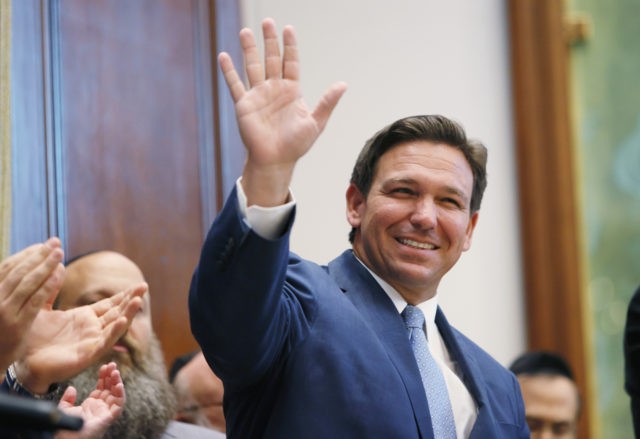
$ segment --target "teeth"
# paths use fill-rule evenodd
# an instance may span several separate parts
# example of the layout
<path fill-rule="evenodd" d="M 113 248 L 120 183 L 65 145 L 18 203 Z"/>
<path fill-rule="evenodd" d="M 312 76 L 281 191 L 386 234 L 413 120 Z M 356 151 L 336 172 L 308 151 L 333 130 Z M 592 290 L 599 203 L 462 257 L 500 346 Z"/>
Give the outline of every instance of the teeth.
<path fill-rule="evenodd" d="M 399 239 L 398 241 L 403 244 L 406 245 L 417 248 L 422 249 L 432 250 L 435 249 L 435 246 L 431 244 L 425 243 L 421 243 L 413 240 L 407 239 Z"/>

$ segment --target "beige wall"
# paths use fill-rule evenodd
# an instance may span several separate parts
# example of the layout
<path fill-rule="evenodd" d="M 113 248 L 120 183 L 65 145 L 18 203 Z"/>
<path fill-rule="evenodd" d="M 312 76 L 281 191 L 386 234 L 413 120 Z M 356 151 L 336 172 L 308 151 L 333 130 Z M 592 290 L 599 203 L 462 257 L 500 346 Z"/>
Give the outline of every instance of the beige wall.
<path fill-rule="evenodd" d="M 299 165 L 294 176 L 293 191 L 299 203 L 298 218 L 294 229 L 292 249 L 302 255 L 319 262 L 327 262 L 348 246 L 344 196 L 353 162 L 364 141 L 378 129 L 397 118 L 420 113 L 440 113 L 462 122 L 470 136 L 482 140 L 489 149 L 489 183 L 473 245 L 443 282 L 440 289 L 441 304 L 450 321 L 505 365 L 525 347 L 522 275 L 521 265 L 509 68 L 507 14 L 505 3 L 499 0 L 452 0 L 445 2 L 433 0 L 326 0 L 319 1 L 281 0 L 243 0 L 242 5 L 244 24 L 259 32 L 261 18 L 272 16 L 281 30 L 286 23 L 296 26 L 301 54 L 302 84 L 306 100 L 311 106 L 328 85 L 337 80 L 345 80 L 350 85 L 321 138 Z"/>

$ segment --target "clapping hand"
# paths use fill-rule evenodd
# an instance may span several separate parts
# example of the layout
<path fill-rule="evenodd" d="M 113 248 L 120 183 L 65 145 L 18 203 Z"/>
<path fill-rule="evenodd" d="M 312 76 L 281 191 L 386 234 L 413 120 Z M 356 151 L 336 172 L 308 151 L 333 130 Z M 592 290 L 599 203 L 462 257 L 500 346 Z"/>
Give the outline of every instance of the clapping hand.
<path fill-rule="evenodd" d="M 59 408 L 67 414 L 83 418 L 84 422 L 83 428 L 79 432 L 62 431 L 56 432 L 55 439 L 100 439 L 108 428 L 122 412 L 126 400 L 124 386 L 116 364 L 112 362 L 100 367 L 97 386 L 79 406 L 75 406 L 77 395 L 76 389 L 71 386 L 66 389 L 59 404 Z"/>
<path fill-rule="evenodd" d="M 141 283 L 115 295 L 92 304 L 63 311 L 48 309 L 41 310 L 26 338 L 25 354 L 15 364 L 17 377 L 26 388 L 35 393 L 45 393 L 51 384 L 64 381 L 76 375 L 97 361 L 109 351 L 120 337 L 126 332 L 133 318 L 142 306 L 142 297 L 148 290 L 147 283 Z"/>
<path fill-rule="evenodd" d="M 11 362 L 20 355 L 25 337 L 34 320 L 45 304 L 51 305 L 61 286 L 64 278 L 64 268 L 61 262 L 63 258 L 63 252 L 58 238 L 52 238 L 44 243 L 33 245 L 7 258 L 0 263 L 0 335 L 0 370 L 6 369 Z"/>

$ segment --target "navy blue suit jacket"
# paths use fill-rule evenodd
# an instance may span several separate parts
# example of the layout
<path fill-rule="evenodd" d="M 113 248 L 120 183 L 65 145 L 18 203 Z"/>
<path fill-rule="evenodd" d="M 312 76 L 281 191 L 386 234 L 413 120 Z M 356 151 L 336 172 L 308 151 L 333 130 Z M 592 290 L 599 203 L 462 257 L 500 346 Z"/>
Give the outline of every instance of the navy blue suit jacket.
<path fill-rule="evenodd" d="M 426 396 L 402 318 L 387 295 L 349 250 L 324 267 L 300 258 L 289 251 L 289 233 L 293 217 L 282 237 L 276 240 L 263 239 L 246 226 L 237 207 L 235 190 L 209 231 L 190 289 L 190 316 L 192 330 L 208 361 L 225 386 L 225 411 L 228 438 L 433 438 Z M 451 355 L 462 371 L 462 378 L 475 400 L 479 411 L 471 438 L 524 438 L 529 436 L 519 386 L 514 376 L 475 344 L 451 326 L 439 309 L 436 322 Z"/>

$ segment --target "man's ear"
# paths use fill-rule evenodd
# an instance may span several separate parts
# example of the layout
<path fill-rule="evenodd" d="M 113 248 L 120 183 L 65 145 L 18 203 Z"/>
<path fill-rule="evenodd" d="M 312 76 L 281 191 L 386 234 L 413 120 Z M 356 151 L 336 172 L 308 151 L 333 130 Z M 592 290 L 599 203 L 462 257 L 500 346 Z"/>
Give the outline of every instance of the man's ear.
<path fill-rule="evenodd" d="M 470 249 L 472 240 L 472 236 L 478 221 L 479 216 L 479 212 L 477 211 L 472 214 L 469 223 L 467 227 L 465 242 L 463 247 L 463 251 L 466 251 Z"/>
<path fill-rule="evenodd" d="M 359 189 L 351 182 L 346 192 L 346 201 L 347 207 L 346 211 L 349 224 L 353 227 L 357 229 L 360 225 L 362 217 L 362 208 L 364 207 L 366 199 Z"/>

